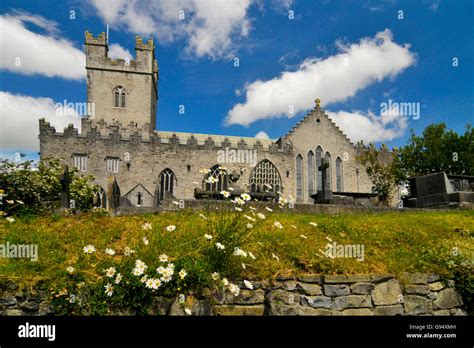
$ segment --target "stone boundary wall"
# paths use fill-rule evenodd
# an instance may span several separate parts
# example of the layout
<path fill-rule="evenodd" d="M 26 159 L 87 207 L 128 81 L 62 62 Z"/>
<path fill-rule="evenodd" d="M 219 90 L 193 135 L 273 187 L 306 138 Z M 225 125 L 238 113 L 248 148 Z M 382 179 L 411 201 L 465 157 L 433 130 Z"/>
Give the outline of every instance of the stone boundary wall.
<path fill-rule="evenodd" d="M 417 273 L 405 275 L 402 281 L 390 275 L 309 275 L 290 278 L 278 278 L 272 281 L 252 281 L 253 289 L 247 289 L 242 282 L 235 282 L 241 289 L 238 297 L 225 290 L 205 290 L 198 295 L 187 295 L 186 306 L 192 310 L 192 315 L 208 316 L 212 315 L 233 316 L 249 315 L 256 316 L 276 316 L 291 315 L 314 316 L 366 316 L 381 315 L 385 316 L 402 315 L 416 316 L 421 315 L 453 316 L 466 315 L 461 297 L 455 289 L 453 280 L 443 281 L 438 275 Z M 34 294 L 22 292 L 11 285 L 0 292 L 0 315 L 7 316 L 36 315 L 54 315 L 49 303 L 47 290 L 41 290 Z M 185 315 L 184 308 L 177 298 L 154 296 L 147 311 L 147 315 Z M 110 313 L 114 315 L 134 315 L 126 310 Z"/>

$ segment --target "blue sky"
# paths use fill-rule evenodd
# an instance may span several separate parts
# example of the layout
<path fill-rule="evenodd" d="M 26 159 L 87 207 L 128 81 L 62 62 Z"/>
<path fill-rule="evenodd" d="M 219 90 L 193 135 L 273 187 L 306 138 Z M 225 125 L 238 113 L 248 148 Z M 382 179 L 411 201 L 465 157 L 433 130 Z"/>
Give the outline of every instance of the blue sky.
<path fill-rule="evenodd" d="M 266 134 L 273 139 L 283 135 L 309 111 L 318 96 L 329 114 L 354 141 L 361 139 L 396 146 L 405 144 L 412 127 L 418 134 L 430 123 L 444 122 L 457 132 L 463 132 L 466 124 L 473 121 L 474 83 L 474 37 L 472 33 L 474 2 L 467 1 L 356 1 L 328 0 L 319 2 L 302 0 L 253 1 L 249 0 L 199 3 L 192 0 L 151 2 L 49 1 L 8 1 L 1 1 L 0 103 L 2 119 L 0 125 L 0 153 L 9 155 L 20 150 L 32 157 L 37 151 L 37 118 L 51 111 L 52 102 L 85 102 L 86 85 L 79 50 L 83 51 L 84 31 L 88 30 L 96 35 L 110 25 L 109 44 L 116 44 L 117 52 L 129 51 L 134 56 L 134 35 L 154 36 L 160 72 L 157 126 L 158 130 L 249 136 Z M 389 101 L 420 103 L 420 118 L 404 115 L 382 118 L 380 104 Z M 40 48 L 43 41 L 64 53 L 53 57 Z M 186 15 L 184 20 L 176 19 L 180 9 Z M 21 67 L 14 66 L 14 61 L 20 55 Z M 179 105 L 185 105 L 185 115 L 179 113 Z M 458 67 L 453 67 L 453 58 L 458 58 Z M 58 120 L 62 127 L 69 120 Z M 290 104 L 296 111 L 289 115 Z M 239 66 L 235 67 L 235 58 L 239 58 Z"/>

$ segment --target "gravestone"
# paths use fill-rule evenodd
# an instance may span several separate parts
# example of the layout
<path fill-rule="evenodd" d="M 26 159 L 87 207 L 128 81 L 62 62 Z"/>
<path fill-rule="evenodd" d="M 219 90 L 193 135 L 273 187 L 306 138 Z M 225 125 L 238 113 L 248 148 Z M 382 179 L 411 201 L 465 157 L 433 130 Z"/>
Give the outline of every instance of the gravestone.
<path fill-rule="evenodd" d="M 70 207 L 70 191 L 69 186 L 71 182 L 71 179 L 69 175 L 69 170 L 67 165 L 63 165 L 63 171 L 60 177 L 61 189 L 61 209 L 69 209 Z"/>
<path fill-rule="evenodd" d="M 110 210 L 112 213 L 116 213 L 117 209 L 120 205 L 121 197 L 120 193 L 120 189 L 115 177 L 116 176 L 110 176 L 108 182 L 108 188 L 107 192 L 108 206 Z"/>

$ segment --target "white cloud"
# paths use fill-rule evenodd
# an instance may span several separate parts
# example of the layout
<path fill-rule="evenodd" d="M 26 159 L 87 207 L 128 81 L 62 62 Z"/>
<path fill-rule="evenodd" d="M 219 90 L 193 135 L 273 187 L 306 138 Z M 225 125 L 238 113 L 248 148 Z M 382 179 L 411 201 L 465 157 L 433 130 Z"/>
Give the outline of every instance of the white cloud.
<path fill-rule="evenodd" d="M 258 80 L 243 86 L 246 98 L 245 102 L 237 104 L 229 111 L 226 120 L 226 124 L 235 124 L 248 125 L 258 120 L 284 116 L 291 117 L 314 106 L 314 98 L 320 98 L 323 105 L 344 101 L 371 84 L 381 81 L 386 78 L 393 78 L 411 65 L 415 63 L 415 55 L 411 52 L 409 44 L 399 45 L 393 41 L 391 31 L 387 29 L 378 33 L 372 38 L 362 38 L 359 43 L 347 45 L 337 42 L 339 53 L 323 60 L 315 58 L 308 58 L 300 64 L 296 71 L 284 71 L 277 77 L 266 81 Z"/>
<path fill-rule="evenodd" d="M 246 17 L 247 12 L 252 0 L 192 0 L 158 1 L 117 0 L 111 1 L 90 0 L 97 10 L 99 14 L 106 23 L 117 29 L 125 29 L 131 32 L 146 35 L 155 35 L 158 42 L 167 43 L 182 39 L 187 41 L 185 52 L 200 57 L 208 56 L 214 59 L 232 56 L 235 49 L 235 41 L 248 35 L 251 27 L 250 22 Z M 184 18 L 179 17 L 184 14 Z"/>
<path fill-rule="evenodd" d="M 73 43 L 63 38 L 59 37 L 57 25 L 55 22 L 47 20 L 43 17 L 22 12 L 15 12 L 11 14 L 0 16 L 1 47 L 0 54 L 0 69 L 4 69 L 16 73 L 28 75 L 35 74 L 39 74 L 51 77 L 58 77 L 76 80 L 84 78 L 86 74 L 85 67 L 85 55 L 81 50 L 75 47 Z M 28 23 L 36 26 L 47 33 L 42 34 L 31 31 L 25 27 Z"/>
<path fill-rule="evenodd" d="M 267 133 L 263 131 L 259 131 L 255 136 L 255 138 L 260 139 L 270 139 L 270 138 Z"/>
<path fill-rule="evenodd" d="M 35 98 L 28 96 L 12 94 L 7 92 L 0 91 L 0 148 L 4 151 L 38 151 L 39 147 L 39 141 L 38 137 L 39 131 L 39 119 L 44 118 L 60 132 L 71 123 L 77 128 L 80 128 L 80 117 L 76 114 L 69 116 L 62 116 L 56 115 L 56 111 L 55 102 L 49 98 Z M 72 110 L 68 110 L 67 113 L 73 114 Z"/>
<path fill-rule="evenodd" d="M 378 116 L 372 112 L 364 113 L 360 111 L 347 112 L 343 111 L 333 112 L 327 111 L 328 116 L 332 119 L 349 138 L 354 143 L 362 140 L 366 143 L 375 142 L 390 141 L 403 135 L 407 128 L 408 122 L 407 116 L 402 116 L 395 112 L 390 111 L 385 114 Z"/>
<path fill-rule="evenodd" d="M 124 59 L 128 58 L 130 60 L 134 59 L 132 55 L 129 51 L 118 44 L 112 44 L 110 45 L 109 46 L 108 57 L 113 58 L 111 59 L 116 59 L 121 58 L 119 59 Z"/>

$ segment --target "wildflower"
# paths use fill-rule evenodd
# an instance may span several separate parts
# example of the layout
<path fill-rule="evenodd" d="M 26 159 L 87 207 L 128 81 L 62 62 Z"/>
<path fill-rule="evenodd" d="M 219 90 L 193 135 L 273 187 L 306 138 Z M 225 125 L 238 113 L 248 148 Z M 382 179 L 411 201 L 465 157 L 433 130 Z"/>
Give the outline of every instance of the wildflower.
<path fill-rule="evenodd" d="M 111 296 L 113 295 L 113 285 L 109 283 L 108 284 L 104 286 L 106 295 L 110 297 Z"/>
<path fill-rule="evenodd" d="M 274 212 L 273 211 L 271 208 L 267 207 L 265 209 L 270 212 Z"/>
<path fill-rule="evenodd" d="M 241 266 L 245 271 L 246 267 L 245 263 L 241 263 Z"/>
<path fill-rule="evenodd" d="M 114 249 L 110 248 L 106 248 L 105 251 L 105 252 L 107 255 L 111 255 L 112 256 L 116 254 L 114 253 L 116 253 Z"/>
<path fill-rule="evenodd" d="M 236 285 L 232 283 L 230 283 L 228 287 L 231 292 L 232 292 L 234 296 L 238 296 L 240 292 L 240 288 Z"/>
<path fill-rule="evenodd" d="M 236 197 L 232 202 L 232 203 L 240 205 L 244 205 L 245 203 L 246 202 L 242 199 L 238 197 Z"/>
<path fill-rule="evenodd" d="M 331 242 L 332 242 L 334 241 L 330 238 L 326 236 L 324 237 Z"/>
<path fill-rule="evenodd" d="M 278 228 L 282 229 L 283 227 L 280 222 L 276 221 L 273 225 Z"/>
<path fill-rule="evenodd" d="M 142 230 L 151 230 L 152 228 L 152 227 L 151 223 L 147 222 L 142 225 Z"/>
<path fill-rule="evenodd" d="M 244 283 L 247 288 L 251 290 L 253 290 L 253 286 L 251 282 L 247 280 L 244 280 Z"/>
<path fill-rule="evenodd" d="M 317 223 L 313 222 L 309 222 L 309 225 L 311 225 L 315 227 L 319 226 L 318 225 Z"/>
<path fill-rule="evenodd" d="M 168 273 L 165 272 L 162 276 L 161 279 L 163 282 L 167 283 L 172 280 L 172 275 Z"/>
<path fill-rule="evenodd" d="M 212 235 L 206 234 L 205 233 L 204 238 L 208 240 L 212 240 L 213 236 L 212 238 Z"/>
<path fill-rule="evenodd" d="M 222 280 L 222 284 L 225 286 L 227 286 L 229 283 L 227 279 L 228 278 L 223 278 Z"/>
<path fill-rule="evenodd" d="M 292 228 L 296 229 L 298 228 L 294 225 L 291 225 Z"/>
<path fill-rule="evenodd" d="M 205 220 L 209 219 L 205 216 L 206 215 L 201 214 L 198 215 Z"/>
<path fill-rule="evenodd" d="M 255 219 L 254 218 L 244 214 L 243 216 L 249 220 L 253 222 L 254 222 L 257 220 Z"/>
<path fill-rule="evenodd" d="M 217 241 L 216 246 L 217 248 L 221 250 L 224 250 L 225 248 L 226 247 L 222 244 L 218 242 Z"/>
<path fill-rule="evenodd" d="M 179 273 L 180 278 L 183 279 L 187 276 L 187 273 L 183 268 Z"/>
<path fill-rule="evenodd" d="M 153 290 L 157 290 L 161 285 L 161 280 L 157 279 L 158 278 L 153 278 L 153 283 L 151 287 Z"/>
<path fill-rule="evenodd" d="M 212 183 L 217 183 L 218 181 L 218 179 L 212 176 L 208 177 L 210 178 L 205 179 L 205 182 L 207 183 L 214 184 Z"/>
<path fill-rule="evenodd" d="M 236 248 L 235 246 L 233 255 L 238 256 L 247 257 L 247 252 L 246 252 L 243 250 L 237 247 Z"/>
<path fill-rule="evenodd" d="M 254 211 L 257 209 L 254 207 L 249 207 L 250 210 Z"/>
<path fill-rule="evenodd" d="M 147 281 L 145 283 L 146 288 L 152 288 L 153 284 L 153 279 L 151 278 L 149 279 L 147 279 Z"/>
<path fill-rule="evenodd" d="M 186 298 L 184 294 L 179 294 L 178 299 L 179 297 L 179 302 L 180 304 L 184 304 L 186 300 Z"/>
<path fill-rule="evenodd" d="M 141 283 L 146 283 L 148 279 L 148 276 L 146 275 L 144 275 L 140 280 Z"/>
<path fill-rule="evenodd" d="M 192 313 L 192 311 L 188 308 L 186 307 L 184 310 L 187 315 L 191 315 Z"/>
<path fill-rule="evenodd" d="M 279 261 L 279 257 L 273 253 L 272 252 L 272 257 L 278 261 Z"/>
<path fill-rule="evenodd" d="M 218 280 L 220 277 L 219 273 L 215 272 L 213 272 L 211 276 L 213 280 Z"/>
<path fill-rule="evenodd" d="M 7 200 L 5 201 L 9 204 L 14 204 L 14 201 L 12 200 Z"/>
<path fill-rule="evenodd" d="M 88 245 L 83 248 L 84 253 L 89 254 L 91 254 L 95 252 L 96 250 L 96 248 L 92 245 Z"/>
<path fill-rule="evenodd" d="M 165 254 L 163 254 L 159 256 L 159 261 L 162 262 L 168 262 L 168 256 Z"/>
<path fill-rule="evenodd" d="M 300 237 L 304 239 L 307 239 L 307 236 L 302 234 L 300 234 Z"/>
<path fill-rule="evenodd" d="M 242 208 L 238 207 L 235 207 L 235 210 L 241 212 L 243 211 Z"/>
<path fill-rule="evenodd" d="M 262 213 L 258 213 L 257 216 L 258 218 L 263 220 L 264 218 L 265 220 L 265 215 Z"/>
<path fill-rule="evenodd" d="M 16 202 L 21 205 L 24 205 L 24 202 L 20 200 L 17 200 Z"/>
<path fill-rule="evenodd" d="M 249 201 L 251 198 L 252 197 L 248 194 L 246 193 L 242 193 L 244 194 L 241 194 L 241 198 L 245 201 Z"/>
<path fill-rule="evenodd" d="M 230 193 L 224 190 L 219 193 L 224 197 L 227 198 L 230 196 Z"/>
<path fill-rule="evenodd" d="M 70 266 L 69 265 L 66 269 L 69 274 L 73 274 L 75 270 L 74 267 Z"/>
<path fill-rule="evenodd" d="M 130 255 L 136 252 L 129 247 L 125 247 L 124 251 L 124 255 L 127 256 L 132 256 Z"/>
<path fill-rule="evenodd" d="M 115 267 L 109 267 L 109 268 L 105 270 L 106 276 L 110 278 L 113 278 L 116 272 L 116 271 Z"/>
<path fill-rule="evenodd" d="M 123 277 L 121 273 L 117 273 L 116 277 L 114 282 L 116 283 L 114 284 L 119 284 L 121 281 Z"/>
<path fill-rule="evenodd" d="M 253 259 L 254 261 L 256 259 L 252 252 L 248 252 L 249 257 Z"/>
<path fill-rule="evenodd" d="M 7 217 L 6 220 L 11 223 L 12 223 L 16 220 L 12 217 Z"/>
<path fill-rule="evenodd" d="M 141 267 L 136 267 L 132 270 L 132 274 L 135 276 L 140 276 L 144 273 L 145 269 Z"/>
<path fill-rule="evenodd" d="M 173 232 L 176 228 L 176 226 L 174 225 L 170 225 L 166 227 L 166 230 L 169 232 Z"/>
<path fill-rule="evenodd" d="M 246 226 L 248 229 L 252 229 L 253 228 L 253 224 L 249 223 L 247 223 Z"/>
<path fill-rule="evenodd" d="M 165 267 L 161 266 L 160 266 L 156 269 L 157 273 L 162 274 L 165 272 Z"/>
<path fill-rule="evenodd" d="M 148 239 L 145 237 L 142 238 L 144 244 L 147 245 L 149 245 L 149 243 Z"/>

